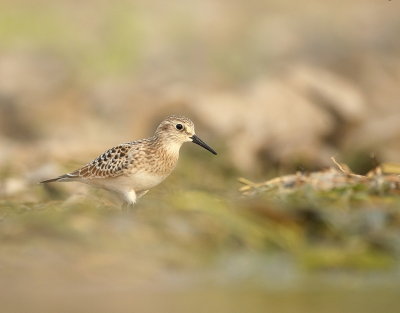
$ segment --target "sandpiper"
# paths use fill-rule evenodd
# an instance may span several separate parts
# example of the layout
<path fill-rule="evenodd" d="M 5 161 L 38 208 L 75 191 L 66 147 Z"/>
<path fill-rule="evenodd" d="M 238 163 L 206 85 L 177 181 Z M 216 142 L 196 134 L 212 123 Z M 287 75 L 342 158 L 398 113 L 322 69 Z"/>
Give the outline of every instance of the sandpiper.
<path fill-rule="evenodd" d="M 183 143 L 190 141 L 199 145 L 216 155 L 218 153 L 195 135 L 194 124 L 190 119 L 182 116 L 170 116 L 160 123 L 152 137 L 118 145 L 106 151 L 91 162 L 81 168 L 74 171 L 49 180 L 42 181 L 41 183 L 60 182 L 67 182 L 76 181 L 99 187 L 116 193 L 122 200 L 125 206 L 133 206 L 138 198 L 142 196 L 165 179 L 172 172 L 176 165 L 179 157 L 179 150 Z"/>

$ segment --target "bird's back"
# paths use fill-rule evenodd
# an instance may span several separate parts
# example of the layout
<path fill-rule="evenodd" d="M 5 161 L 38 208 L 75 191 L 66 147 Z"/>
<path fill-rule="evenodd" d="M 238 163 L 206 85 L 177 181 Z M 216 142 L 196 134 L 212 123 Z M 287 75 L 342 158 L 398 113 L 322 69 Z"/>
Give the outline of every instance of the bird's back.
<path fill-rule="evenodd" d="M 164 177 L 168 176 L 175 167 L 178 159 L 178 154 L 171 153 L 163 147 L 162 142 L 157 141 L 157 138 L 151 137 L 151 138 L 135 141 L 118 145 L 106 151 L 95 159 L 81 168 L 53 179 L 43 181 L 43 183 L 58 181 L 81 181 L 89 183 L 97 181 L 114 179 L 122 176 L 129 177 L 138 173 L 142 176 L 155 176 Z"/>

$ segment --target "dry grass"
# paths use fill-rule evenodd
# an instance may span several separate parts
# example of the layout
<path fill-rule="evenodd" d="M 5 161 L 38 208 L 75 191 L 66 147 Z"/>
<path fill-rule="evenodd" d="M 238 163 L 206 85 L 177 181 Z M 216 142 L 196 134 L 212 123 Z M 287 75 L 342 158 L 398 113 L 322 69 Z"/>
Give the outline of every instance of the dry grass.
<path fill-rule="evenodd" d="M 399 85 L 400 81 L 398 1 L 355 0 L 351 1 L 213 1 L 49 1 L 6 0 L 0 3 L 0 296 L 3 312 L 229 312 L 305 312 L 398 312 L 400 236 L 399 151 Z M 220 152 L 216 159 L 193 147 L 184 147 L 178 169 L 166 182 L 141 199 L 134 212 L 123 212 L 106 193 L 76 184 L 38 185 L 38 181 L 77 168 L 112 145 L 150 135 L 160 119 L 171 113 L 187 114 L 195 120 L 197 133 Z M 337 155 L 355 170 L 335 161 L 331 169 L 329 155 Z M 241 175 L 261 183 L 242 178 L 239 192 L 237 180 Z"/>

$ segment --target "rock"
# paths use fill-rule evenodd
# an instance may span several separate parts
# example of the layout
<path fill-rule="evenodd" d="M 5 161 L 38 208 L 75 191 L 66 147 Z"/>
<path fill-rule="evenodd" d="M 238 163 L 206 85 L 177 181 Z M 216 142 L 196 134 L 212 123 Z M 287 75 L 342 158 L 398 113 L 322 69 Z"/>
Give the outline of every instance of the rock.
<path fill-rule="evenodd" d="M 243 171 L 257 171 L 267 159 L 276 163 L 290 163 L 298 159 L 302 159 L 319 164 L 327 164 L 335 148 L 330 137 L 335 136 L 337 130 L 357 123 L 364 118 L 364 101 L 358 89 L 350 83 L 338 76 L 321 69 L 309 68 L 305 66 L 298 66 L 279 77 L 269 77 L 260 79 L 241 92 L 227 91 L 211 93 L 201 93 L 193 103 L 188 104 L 199 120 L 206 125 L 217 135 L 225 140 L 234 164 Z"/>

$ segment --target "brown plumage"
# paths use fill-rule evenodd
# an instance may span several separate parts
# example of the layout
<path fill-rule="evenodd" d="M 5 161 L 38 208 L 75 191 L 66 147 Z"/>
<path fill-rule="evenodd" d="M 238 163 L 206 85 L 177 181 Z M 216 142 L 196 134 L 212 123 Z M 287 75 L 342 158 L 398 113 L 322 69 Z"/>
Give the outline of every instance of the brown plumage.
<path fill-rule="evenodd" d="M 191 141 L 201 146 L 215 154 L 217 153 L 195 135 L 193 122 L 188 118 L 176 116 L 170 116 L 160 123 L 155 133 L 152 137 L 118 145 L 106 151 L 91 162 L 81 168 L 53 179 L 42 181 L 42 183 L 76 181 L 100 187 L 114 192 L 121 196 L 125 203 L 131 205 L 135 203 L 137 197 L 141 196 L 151 188 L 157 185 L 167 177 L 176 166 L 179 156 L 179 152 L 181 145 L 185 142 Z"/>

